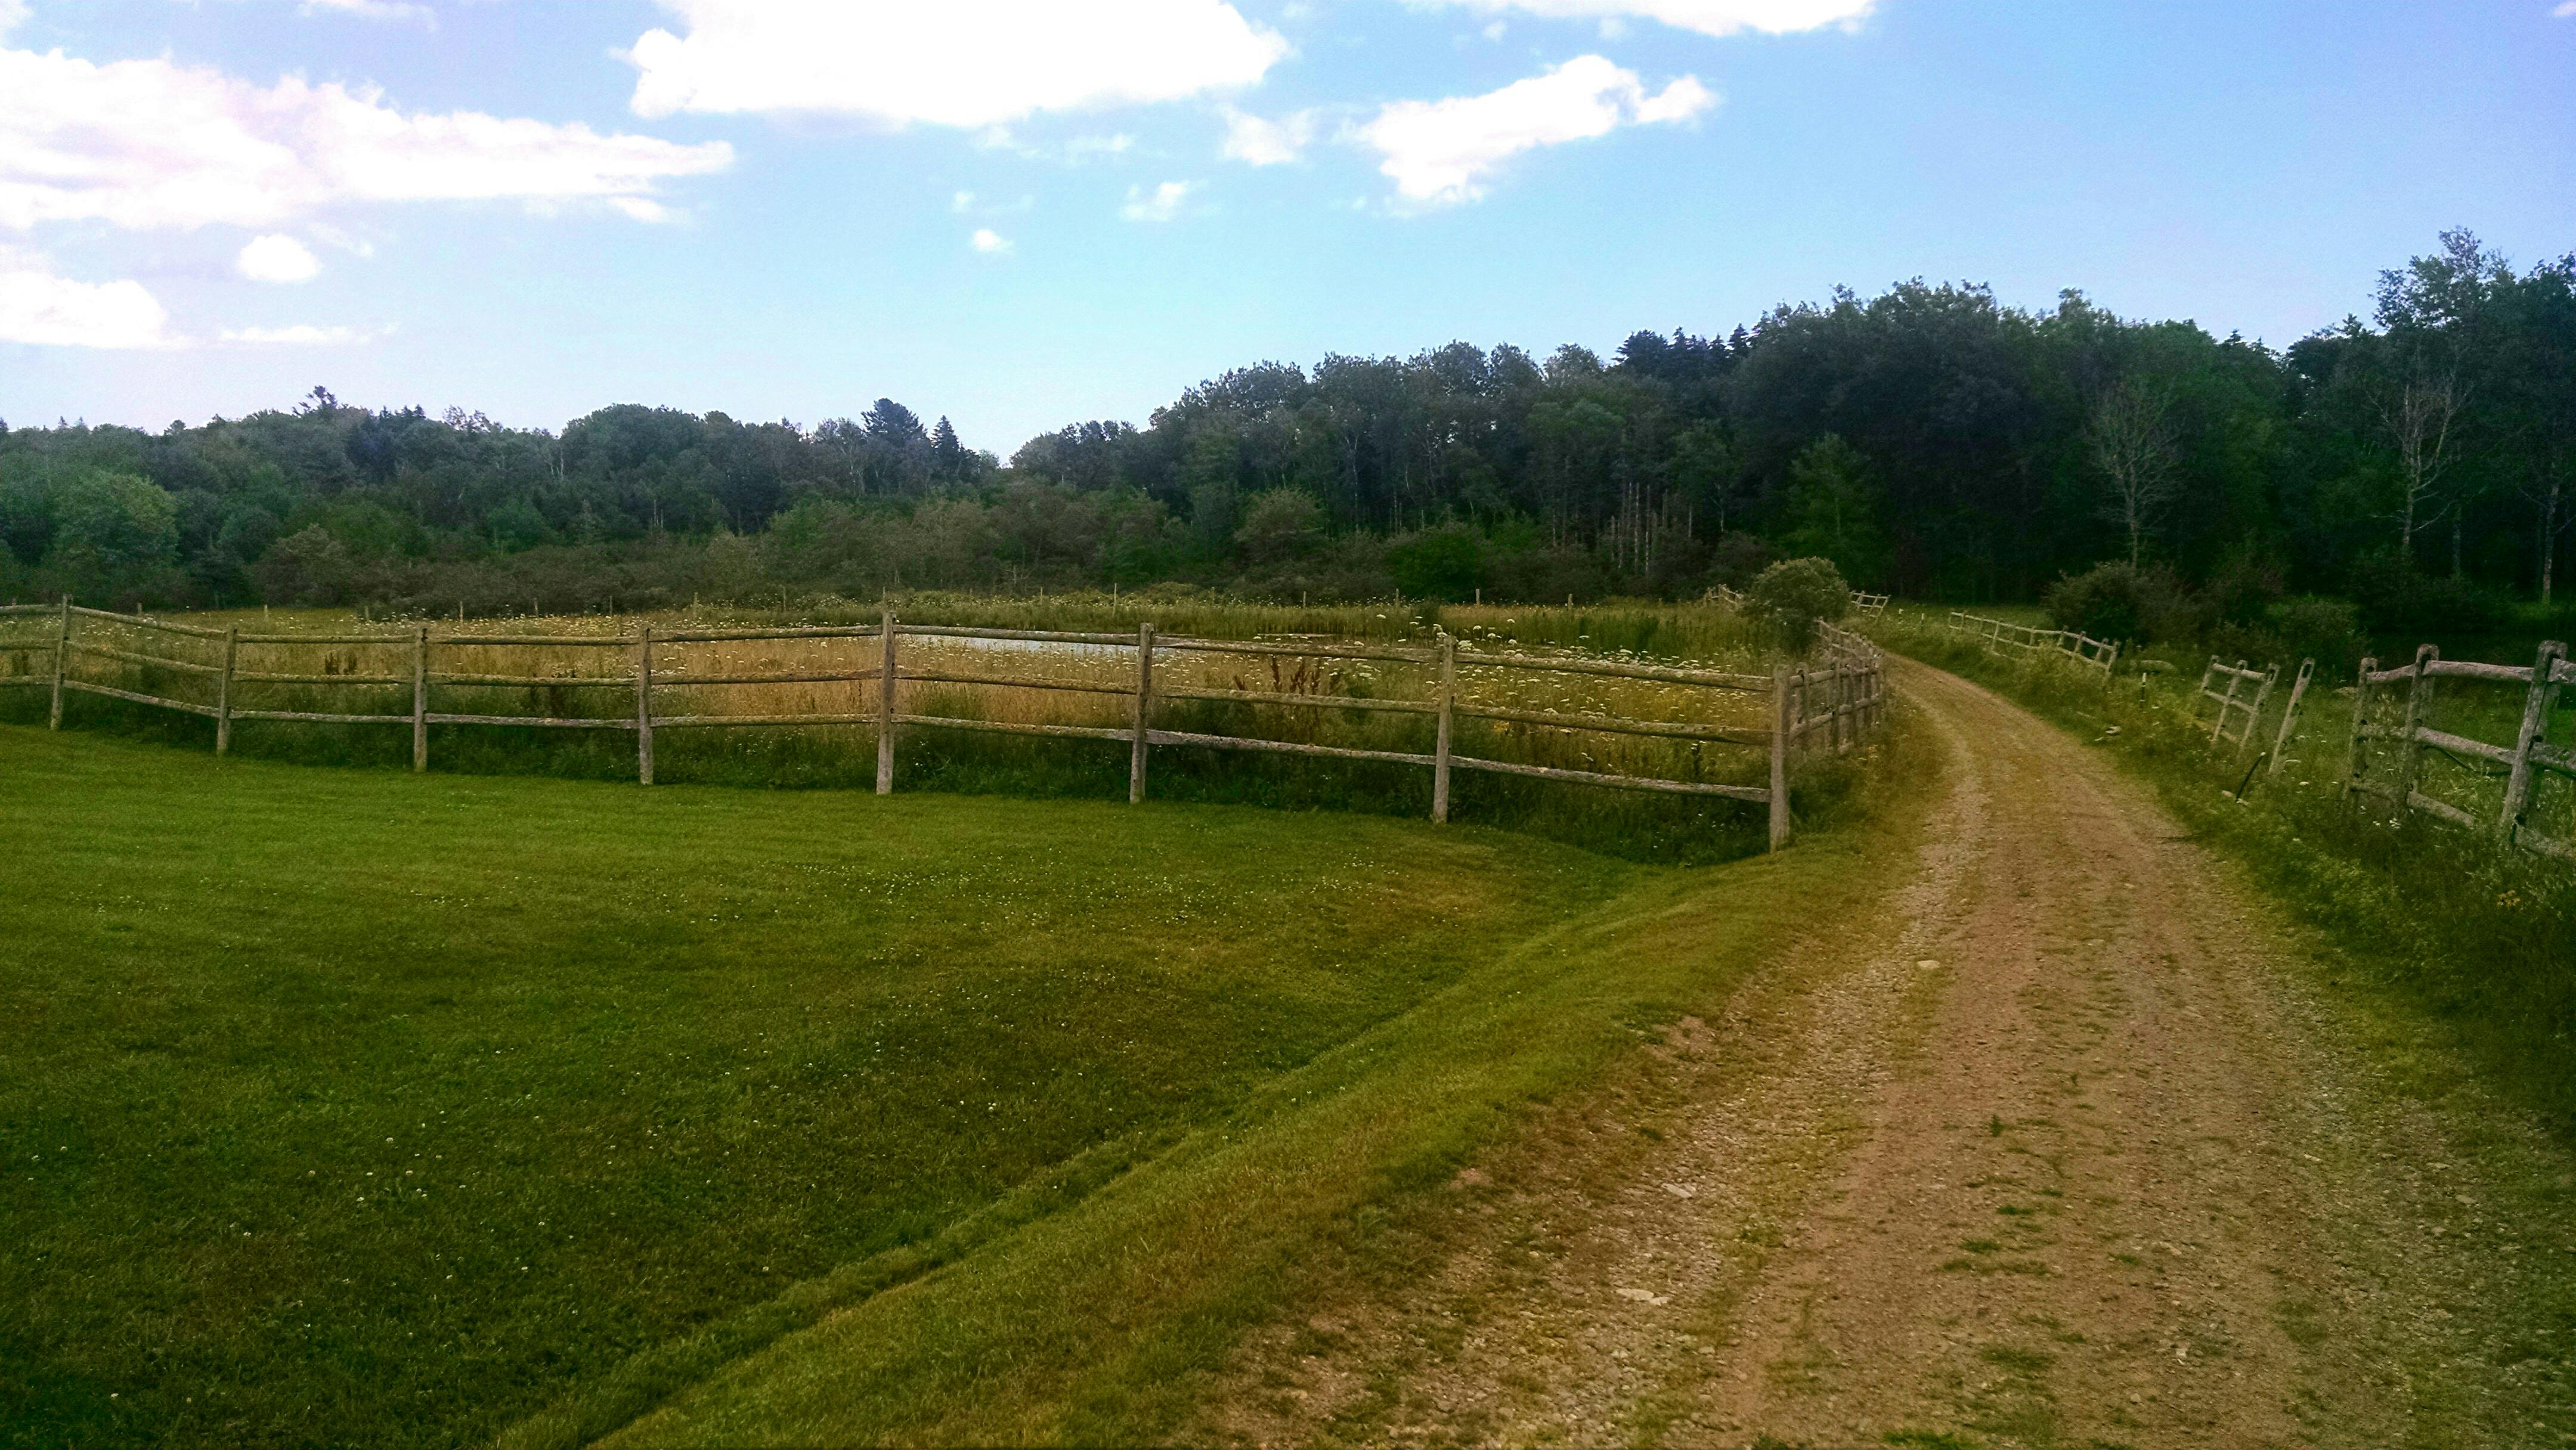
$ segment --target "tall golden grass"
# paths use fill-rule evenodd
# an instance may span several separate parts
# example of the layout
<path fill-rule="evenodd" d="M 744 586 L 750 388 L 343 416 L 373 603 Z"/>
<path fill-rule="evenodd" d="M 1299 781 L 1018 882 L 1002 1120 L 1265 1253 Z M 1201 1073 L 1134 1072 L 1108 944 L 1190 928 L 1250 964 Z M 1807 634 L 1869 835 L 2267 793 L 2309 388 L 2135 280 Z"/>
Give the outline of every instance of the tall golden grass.
<path fill-rule="evenodd" d="M 1093 595 L 1039 600 L 920 595 L 899 602 L 905 623 L 1126 634 L 1151 621 L 1162 636 L 1291 646 L 1398 646 L 1423 658 L 1382 660 L 1158 648 L 1156 724 L 1169 729 L 1419 753 L 1431 748 L 1431 715 L 1332 708 L 1328 700 L 1435 702 L 1434 640 L 1445 628 L 1468 650 L 1536 658 L 1649 660 L 1756 674 L 1769 668 L 1755 632 L 1718 605 L 1505 608 L 1353 606 L 1308 609 L 1203 599 Z M 644 616 L 550 616 L 429 622 L 431 674 L 543 678 L 539 685 L 433 684 L 433 713 L 632 720 L 637 634 L 873 624 L 880 609 L 825 598 L 793 611 L 695 608 Z M 1138 651 L 1133 645 L 999 642 L 898 633 L 898 673 L 988 677 L 994 684 L 898 680 L 898 713 L 979 721 L 1120 728 L 1132 725 Z M 404 716 L 410 710 L 411 629 L 333 611 L 257 611 L 187 617 L 186 624 L 270 637 L 385 633 L 379 641 L 240 644 L 232 708 Z M 1461 664 L 1459 705 L 1762 731 L 1769 723 L 1766 696 L 1680 683 Z M 1455 736 L 1460 752 L 1528 764 L 1688 780 L 1750 782 L 1765 768 L 1760 751 L 1736 745 L 1615 735 L 1551 725 L 1460 719 Z M 181 666 L 221 664 L 222 641 L 83 616 L 77 639 L 173 664 L 77 653 L 74 677 L 206 706 L 215 704 L 216 676 Z M 654 677 L 853 674 L 875 669 L 881 647 L 876 637 L 655 640 Z M 873 679 L 655 687 L 654 716 L 869 716 L 879 707 Z M 1314 704 L 1162 698 L 1183 691 L 1290 696 Z M 595 638 L 599 644 L 477 644 L 477 637 Z M 49 657 L 16 656 L 19 669 L 50 669 Z M 307 677 L 290 683 L 244 678 L 259 673 Z M 868 736 L 838 735 L 856 749 Z"/>

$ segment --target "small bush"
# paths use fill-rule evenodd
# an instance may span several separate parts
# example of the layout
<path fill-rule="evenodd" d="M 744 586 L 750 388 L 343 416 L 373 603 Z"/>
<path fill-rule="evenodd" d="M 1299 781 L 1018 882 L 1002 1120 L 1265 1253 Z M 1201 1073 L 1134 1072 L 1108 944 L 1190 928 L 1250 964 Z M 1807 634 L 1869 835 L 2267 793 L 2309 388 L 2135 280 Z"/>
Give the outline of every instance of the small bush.
<path fill-rule="evenodd" d="M 2362 652 L 2358 609 L 2348 601 L 2315 596 L 2299 596 L 2273 606 L 2270 623 L 2288 658 L 2314 658 L 2322 671 L 2338 675 L 2348 674 L 2355 668 Z"/>
<path fill-rule="evenodd" d="M 1465 525 L 1449 524 L 1414 534 L 1390 546 L 1386 564 L 1403 596 L 1449 602 L 1467 602 L 1485 582 L 1485 550 L 1483 536 Z"/>
<path fill-rule="evenodd" d="M 2266 626 L 2222 620 L 2209 626 L 2200 637 L 2199 647 L 2224 661 L 2232 662 L 2241 660 L 2258 669 L 2274 663 L 2284 664 L 2287 672 L 2295 674 L 2296 658 L 2281 636 Z"/>
<path fill-rule="evenodd" d="M 2279 568 L 2248 555 L 2240 554 L 2229 559 L 2209 580 L 2201 592 L 2211 614 L 2219 621 L 2248 626 L 2264 623 L 2272 607 L 2284 596 L 2285 588 Z"/>
<path fill-rule="evenodd" d="M 2352 588 L 2363 626 L 2375 634 L 2446 636 L 2490 634 L 2502 629 L 2510 609 L 2505 598 L 2467 579 L 2429 575 L 2402 557 L 2384 553 L 2362 561 L 2353 571 Z"/>
<path fill-rule="evenodd" d="M 1713 583 L 1742 589 L 1764 568 L 1772 562 L 1773 551 L 1769 542 L 1758 535 L 1741 531 L 1730 531 L 1721 535 L 1710 551 L 1709 578 Z"/>
<path fill-rule="evenodd" d="M 1745 593 L 1753 610 L 1779 630 L 1787 647 L 1802 652 L 1813 643 L 1817 621 L 1837 621 L 1849 614 L 1851 589 L 1837 567 L 1828 559 L 1811 557 L 1786 560 L 1770 565 L 1757 576 Z"/>
<path fill-rule="evenodd" d="M 2182 581 L 2169 570 L 2111 562 L 2081 574 L 2062 577 L 2044 595 L 2044 605 L 2054 626 L 2124 643 L 2186 639 L 2202 632 L 2204 608 Z"/>

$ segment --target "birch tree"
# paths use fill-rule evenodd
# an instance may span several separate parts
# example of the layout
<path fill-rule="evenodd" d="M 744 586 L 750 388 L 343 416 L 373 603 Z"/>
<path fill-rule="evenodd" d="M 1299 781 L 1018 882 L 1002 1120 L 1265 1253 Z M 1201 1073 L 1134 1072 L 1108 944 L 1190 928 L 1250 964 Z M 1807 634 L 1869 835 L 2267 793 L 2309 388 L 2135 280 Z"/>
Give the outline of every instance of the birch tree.
<path fill-rule="evenodd" d="M 2086 439 L 2091 458 L 2108 483 L 2103 516 L 2120 527 L 2126 535 L 2129 563 L 2134 567 L 2142 563 L 2146 541 L 2178 490 L 2177 463 L 2169 393 L 2159 387 L 2125 377 L 2104 392 L 2092 411 Z"/>
<path fill-rule="evenodd" d="M 2401 494 L 2396 520 L 2400 523 L 2400 556 L 2412 563 L 2416 536 L 2440 520 L 2452 504 L 2443 491 L 2457 459 L 2457 427 L 2466 396 L 2454 375 L 2438 378 L 2410 378 L 2381 404 L 2380 428 L 2397 456 Z"/>

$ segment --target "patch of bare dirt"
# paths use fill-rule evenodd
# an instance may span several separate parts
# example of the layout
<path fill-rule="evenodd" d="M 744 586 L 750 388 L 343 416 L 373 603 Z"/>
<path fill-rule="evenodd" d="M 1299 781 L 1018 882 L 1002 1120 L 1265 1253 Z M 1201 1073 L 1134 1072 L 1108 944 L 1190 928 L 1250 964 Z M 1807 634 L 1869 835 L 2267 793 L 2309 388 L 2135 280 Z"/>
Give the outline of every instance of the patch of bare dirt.
<path fill-rule="evenodd" d="M 2542 1377 L 2488 1368 L 2514 1359 L 2485 1303 L 2531 1240 L 2564 1232 L 2498 1221 L 2459 1174 L 2461 1119 L 2395 1098 L 2284 959 L 2299 948 L 2146 795 L 2072 740 L 1984 691 L 1926 669 L 1903 674 L 1945 740 L 1951 761 L 1912 881 L 1882 924 L 1808 942 L 1711 1023 L 1684 1022 L 1633 1081 L 1463 1175 L 1428 1267 L 1399 1290 L 1354 1278 L 1303 1317 L 1254 1337 L 1190 1438 L 1241 1443 L 2243 1445 L 2561 1442 Z M 2528 1171 L 2563 1171 L 2560 1155 L 2501 1113 L 2475 1131 L 2509 1137 Z"/>

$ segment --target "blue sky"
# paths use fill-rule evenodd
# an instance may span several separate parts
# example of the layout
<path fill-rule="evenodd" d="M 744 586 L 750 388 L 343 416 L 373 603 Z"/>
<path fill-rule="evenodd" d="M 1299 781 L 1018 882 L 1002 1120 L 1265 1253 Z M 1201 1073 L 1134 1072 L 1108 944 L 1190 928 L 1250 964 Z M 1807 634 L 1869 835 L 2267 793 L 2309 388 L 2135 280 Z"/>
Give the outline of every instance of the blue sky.
<path fill-rule="evenodd" d="M 480 409 L 502 421 L 549 426 L 617 401 L 812 423 L 892 395 L 1005 456 L 1029 434 L 1083 417 L 1131 418 L 1230 365 L 1472 342 L 1611 347 L 1636 327 L 1724 332 L 1777 304 L 1914 277 L 1990 282 L 2006 301 L 2039 308 L 2072 285 L 2126 316 L 2184 317 L 2282 344 L 2366 306 L 2373 276 L 2463 224 L 2523 262 L 2576 250 L 2576 2 L 2056 5 L 1910 0 L 951 0 L 937 6 L 782 0 L 307 0 L 0 0 L 0 418 L 148 424 L 285 405 L 318 382 L 354 403 Z"/>

